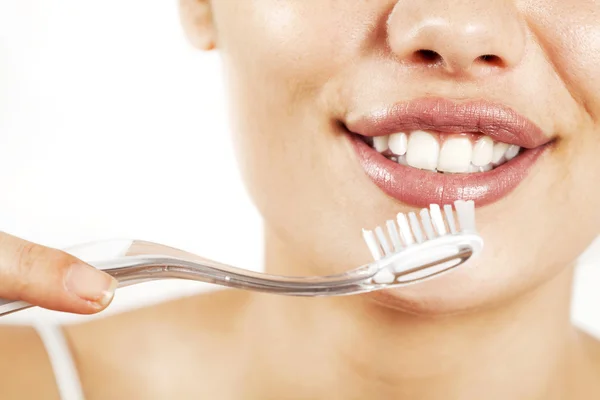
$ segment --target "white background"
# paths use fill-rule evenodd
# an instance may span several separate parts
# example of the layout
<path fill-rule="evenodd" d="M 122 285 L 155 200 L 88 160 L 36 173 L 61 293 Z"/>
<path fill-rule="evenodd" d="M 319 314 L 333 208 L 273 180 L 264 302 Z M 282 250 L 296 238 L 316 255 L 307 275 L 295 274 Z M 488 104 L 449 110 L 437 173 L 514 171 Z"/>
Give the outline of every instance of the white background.
<path fill-rule="evenodd" d="M 260 269 L 262 253 L 261 223 L 240 182 L 230 144 L 218 54 L 198 52 L 187 44 L 179 26 L 176 1 L 116 0 L 91 1 L 71 0 L 1 0 L 0 6 L 0 229 L 49 246 L 63 247 L 87 241 L 114 238 L 133 238 L 157 241 L 225 262 L 253 269 Z M 591 251 L 582 261 L 577 282 L 573 318 L 579 324 L 600 335 L 600 314 L 595 310 L 600 303 L 600 251 Z M 119 290 L 116 299 L 105 315 L 206 289 L 204 285 L 192 282 L 170 281 L 153 283 Z M 3 322 L 29 322 L 34 319 L 83 320 L 90 317 L 78 317 L 33 309 L 3 318 Z"/>

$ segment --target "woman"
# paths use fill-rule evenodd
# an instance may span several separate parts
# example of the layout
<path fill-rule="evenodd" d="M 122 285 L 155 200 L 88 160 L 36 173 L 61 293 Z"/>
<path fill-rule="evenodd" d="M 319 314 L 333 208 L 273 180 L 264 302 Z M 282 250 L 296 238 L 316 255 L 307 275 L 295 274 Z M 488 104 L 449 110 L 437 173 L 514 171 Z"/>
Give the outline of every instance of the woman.
<path fill-rule="evenodd" d="M 286 275 L 323 275 L 348 270 L 370 260 L 359 234 L 361 228 L 378 225 L 398 212 L 432 203 L 448 203 L 459 198 L 476 200 L 478 225 L 486 242 L 486 252 L 469 267 L 409 288 L 352 297 L 308 299 L 283 297 L 236 291 L 222 291 L 177 301 L 65 329 L 87 399 L 545 399 L 600 399 L 600 345 L 570 324 L 569 310 L 574 261 L 600 231 L 600 210 L 597 206 L 600 135 L 600 3 L 587 0 L 479 0 L 415 1 L 263 0 L 240 1 L 181 0 L 183 22 L 193 43 L 204 50 L 220 49 L 229 86 L 239 161 L 248 188 L 265 221 L 266 271 Z M 83 313 L 98 312 L 110 302 L 115 284 L 108 276 L 93 271 L 67 255 L 3 235 L 1 297 L 22 298 L 45 307 Z M 2 328 L 4 385 L 4 398 L 54 398 L 58 396 L 52 370 L 37 334 L 29 328 Z M 25 383 L 35 375 L 36 386 Z"/>

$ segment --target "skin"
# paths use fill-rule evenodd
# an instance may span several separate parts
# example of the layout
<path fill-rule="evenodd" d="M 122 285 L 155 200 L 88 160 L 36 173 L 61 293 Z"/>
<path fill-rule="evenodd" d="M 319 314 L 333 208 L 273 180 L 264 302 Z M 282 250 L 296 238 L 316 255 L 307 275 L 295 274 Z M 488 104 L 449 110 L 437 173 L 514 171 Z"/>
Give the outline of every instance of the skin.
<path fill-rule="evenodd" d="M 382 193 L 362 172 L 340 123 L 395 102 L 430 96 L 462 100 L 482 98 L 506 104 L 538 124 L 555 143 L 516 191 L 501 201 L 477 210 L 478 226 L 486 242 L 486 252 L 470 267 L 406 289 L 342 298 L 299 299 L 233 291 L 223 291 L 185 299 L 66 329 L 88 398 L 349 399 L 380 398 L 415 399 L 600 399 L 600 345 L 570 324 L 569 315 L 574 261 L 600 231 L 598 174 L 600 157 L 600 3 L 596 0 L 464 0 L 426 1 L 254 0 L 181 0 L 182 18 L 190 40 L 202 50 L 220 49 L 228 82 L 238 158 L 246 185 L 265 221 L 266 271 L 279 274 L 306 275 L 338 273 L 370 261 L 359 234 L 361 228 L 375 226 L 408 207 Z M 33 388 L 12 381 L 2 394 L 53 393 L 48 363 L 36 363 L 45 383 Z M 417 57 L 421 48 L 437 52 L 432 60 Z M 30 357 L 44 357 L 39 345 Z"/>

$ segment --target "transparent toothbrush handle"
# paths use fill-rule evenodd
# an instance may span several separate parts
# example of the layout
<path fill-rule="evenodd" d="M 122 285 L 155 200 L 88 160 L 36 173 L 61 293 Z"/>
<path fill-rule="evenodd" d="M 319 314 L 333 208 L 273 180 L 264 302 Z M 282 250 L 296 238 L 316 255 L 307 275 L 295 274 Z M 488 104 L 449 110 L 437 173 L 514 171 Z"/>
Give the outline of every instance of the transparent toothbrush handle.
<path fill-rule="evenodd" d="M 12 300 L 0 299 L 0 316 L 6 315 L 11 313 L 33 307 L 32 305 L 26 302 L 22 301 L 16 301 Z"/>
<path fill-rule="evenodd" d="M 288 277 L 271 275 L 238 268 L 211 260 L 173 248 L 155 243 L 139 241 L 116 242 L 112 241 L 82 245 L 72 248 L 67 251 L 97 268 L 105 271 L 117 279 L 120 287 L 161 279 L 187 279 L 241 289 L 299 296 L 308 296 L 352 294 L 372 290 L 373 285 L 364 282 L 374 274 L 374 265 L 370 264 L 341 274 L 317 277 Z M 31 307 L 29 303 L 0 299 L 0 316 Z"/>

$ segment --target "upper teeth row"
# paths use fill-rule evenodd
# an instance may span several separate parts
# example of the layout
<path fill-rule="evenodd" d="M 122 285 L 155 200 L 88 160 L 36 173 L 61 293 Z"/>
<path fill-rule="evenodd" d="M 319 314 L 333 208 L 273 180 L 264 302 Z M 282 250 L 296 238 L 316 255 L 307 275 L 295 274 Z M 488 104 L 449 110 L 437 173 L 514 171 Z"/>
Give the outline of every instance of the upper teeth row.
<path fill-rule="evenodd" d="M 441 146 L 435 135 L 424 131 L 415 131 L 409 134 L 403 133 L 396 133 L 391 135 L 373 137 L 373 148 L 380 153 L 392 153 L 391 158 L 399 163 L 406 164 L 415 168 L 437 171 L 455 173 L 479 172 L 488 171 L 499 165 L 516 157 L 520 151 L 521 147 L 500 142 L 494 142 L 489 136 L 483 136 L 474 143 L 465 135 L 446 138 Z"/>

